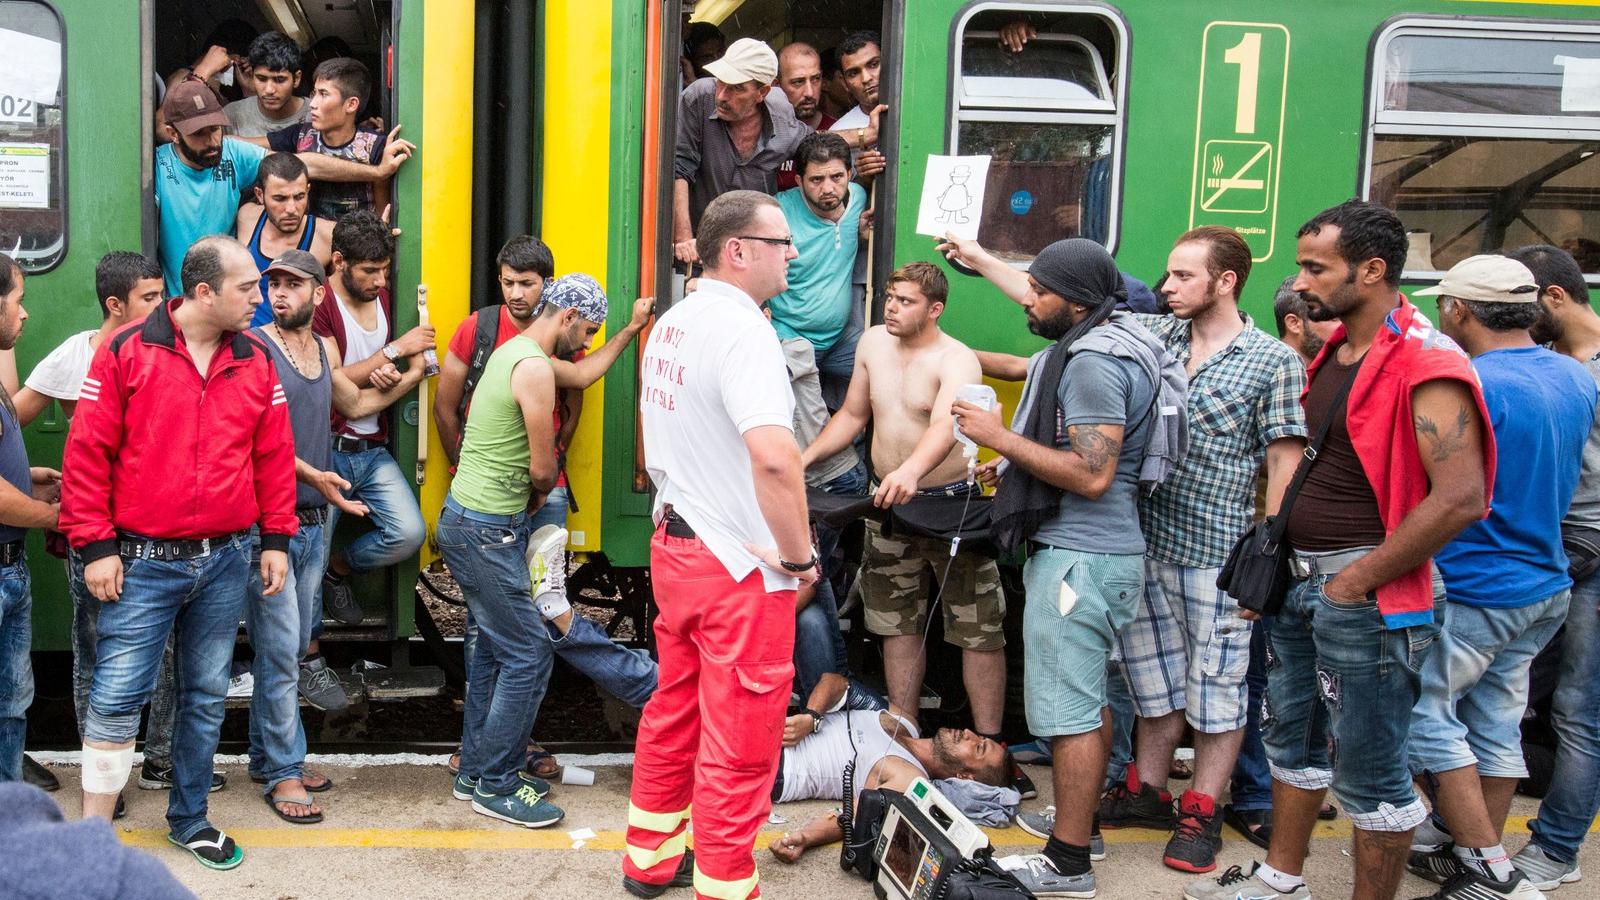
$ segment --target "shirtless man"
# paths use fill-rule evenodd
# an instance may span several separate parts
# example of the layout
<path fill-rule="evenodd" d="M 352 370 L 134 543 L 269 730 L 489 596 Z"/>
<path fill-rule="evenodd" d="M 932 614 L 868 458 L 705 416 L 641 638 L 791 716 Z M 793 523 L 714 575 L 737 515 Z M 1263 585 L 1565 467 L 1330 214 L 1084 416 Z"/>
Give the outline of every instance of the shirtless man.
<path fill-rule="evenodd" d="M 805 800 L 843 800 L 843 769 L 854 761 L 852 807 L 864 790 L 880 788 L 905 791 L 916 777 L 932 781 L 960 777 L 995 786 L 1008 786 L 1012 764 L 1004 745 L 969 730 L 942 728 L 929 738 L 922 738 L 908 718 L 895 712 L 838 710 L 821 717 L 818 729 L 795 742 L 786 737 L 772 796 L 775 803 Z M 807 849 L 843 839 L 836 813 L 829 813 L 781 836 L 769 846 L 773 856 L 785 863 L 797 862 Z"/>
<path fill-rule="evenodd" d="M 937 266 L 915 261 L 892 272 L 886 287 L 885 324 L 868 329 L 858 345 L 855 367 L 843 407 L 802 455 L 804 465 L 827 459 L 854 441 L 870 420 L 874 427 L 869 455 L 877 482 L 873 502 L 884 509 L 922 495 L 961 497 L 980 489 L 968 482 L 968 464 L 955 443 L 950 408 L 958 387 L 983 379 L 975 353 L 937 327 L 948 296 L 948 282 Z M 928 593 L 935 579 L 943 579 L 944 640 L 962 648 L 964 681 L 978 734 L 997 740 L 1001 728 L 1005 681 L 1004 600 L 995 561 L 963 552 L 951 559 L 947 543 L 916 537 L 885 537 L 876 524 L 868 522 L 862 581 L 868 630 L 884 637 L 885 670 L 891 707 L 917 710 L 926 663 L 923 647 Z"/>
<path fill-rule="evenodd" d="M 304 164 L 295 155 L 287 153 L 271 153 L 260 162 L 257 184 L 252 189 L 254 200 L 242 204 L 236 216 L 235 233 L 255 257 L 258 268 L 265 272 L 271 262 L 290 249 L 310 252 L 326 271 L 329 265 L 334 222 L 309 213 L 309 174 Z M 252 327 L 261 327 L 273 321 L 267 274 L 263 274 L 261 281 L 262 300 L 252 320 Z"/>

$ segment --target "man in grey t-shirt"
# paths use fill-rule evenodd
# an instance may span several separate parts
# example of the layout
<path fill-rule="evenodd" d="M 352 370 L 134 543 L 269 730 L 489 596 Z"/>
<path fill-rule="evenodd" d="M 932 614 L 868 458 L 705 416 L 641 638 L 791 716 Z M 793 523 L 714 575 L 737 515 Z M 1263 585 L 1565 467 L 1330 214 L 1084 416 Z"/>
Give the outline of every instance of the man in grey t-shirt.
<path fill-rule="evenodd" d="M 1059 491 L 1058 508 L 1032 532 L 1025 569 L 1024 684 L 1026 711 L 1031 732 L 1051 740 L 1056 813 L 1022 817 L 1023 828 L 1048 839 L 1042 858 L 1015 874 L 1040 896 L 1092 896 L 1096 883 L 1090 864 L 1093 819 L 1109 754 L 1101 733 L 1106 695 L 1106 669 L 1118 630 L 1132 620 L 1143 593 L 1143 540 L 1136 507 L 1139 473 L 1153 428 L 1157 385 L 1138 357 L 1147 355 L 1160 365 L 1166 351 L 1131 315 L 1112 311 L 1126 292 L 1113 259 L 1100 245 L 1085 239 L 1059 241 L 1042 250 L 1027 274 L 1012 268 L 972 242 L 948 236 L 939 251 L 985 276 L 1026 309 L 1029 331 L 1058 343 L 1032 359 L 1013 431 L 1003 427 L 998 413 L 959 401 L 951 408 L 964 435 L 1005 458 L 1002 491 L 994 503 L 997 524 L 1008 511 L 1006 493 L 1039 481 Z M 1063 367 L 1058 355 L 1072 349 Z"/>
<path fill-rule="evenodd" d="M 249 54 L 252 82 L 256 94 L 228 104 L 223 111 L 230 121 L 231 133 L 239 137 L 265 137 L 269 132 L 309 121 L 309 102 L 293 93 L 300 83 L 302 66 L 300 47 L 280 32 L 271 31 L 259 35 L 251 44 Z"/>

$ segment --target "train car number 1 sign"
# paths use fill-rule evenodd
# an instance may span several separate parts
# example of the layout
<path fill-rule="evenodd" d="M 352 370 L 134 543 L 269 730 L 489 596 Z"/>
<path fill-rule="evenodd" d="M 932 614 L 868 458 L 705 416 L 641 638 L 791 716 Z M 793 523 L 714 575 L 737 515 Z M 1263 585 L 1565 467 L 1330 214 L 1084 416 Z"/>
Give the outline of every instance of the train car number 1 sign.
<path fill-rule="evenodd" d="M 1202 42 L 1189 225 L 1221 225 L 1235 228 L 1249 243 L 1255 262 L 1269 258 L 1273 253 L 1289 56 L 1289 32 L 1282 24 L 1214 22 L 1206 27 Z"/>

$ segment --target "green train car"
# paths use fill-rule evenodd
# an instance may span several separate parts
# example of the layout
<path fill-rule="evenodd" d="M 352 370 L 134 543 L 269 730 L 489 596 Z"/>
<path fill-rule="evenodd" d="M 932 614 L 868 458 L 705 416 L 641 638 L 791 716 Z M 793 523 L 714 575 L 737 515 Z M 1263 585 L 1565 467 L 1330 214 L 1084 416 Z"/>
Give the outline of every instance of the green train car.
<path fill-rule="evenodd" d="M 1243 305 L 1269 331 L 1273 290 L 1292 271 L 1296 229 L 1318 210 L 1355 195 L 1392 205 L 1413 234 L 1406 284 L 1425 284 L 1465 255 L 1538 241 L 1567 246 L 1600 279 L 1600 3 L 1469 0 L 1277 0 L 1078 0 L 603 0 L 502 3 L 431 0 L 359 0 L 335 10 L 300 0 L 0 0 L 0 47 L 24 47 L 25 56 L 0 55 L 0 239 L 27 267 L 30 325 L 16 356 L 23 373 L 65 336 L 97 324 L 90 288 L 94 263 L 106 249 L 153 247 L 151 125 L 156 75 L 188 62 L 209 25 L 232 15 L 312 41 L 341 36 L 381 77 L 374 105 L 421 148 L 396 179 L 395 208 L 402 234 L 394 279 L 400 329 L 417 321 L 408 299 L 424 283 L 442 347 L 463 317 L 492 297 L 492 252 L 506 236 L 532 230 L 555 249 L 558 270 L 594 273 L 614 298 L 674 295 L 670 234 L 673 130 L 688 21 L 711 21 L 727 36 L 834 47 L 852 30 L 872 28 L 883 36 L 882 100 L 890 106 L 880 141 L 891 163 L 874 190 L 873 282 L 904 261 L 935 258 L 932 238 L 916 233 L 915 213 L 928 155 L 990 154 L 981 240 L 1020 267 L 1049 241 L 1080 234 L 1106 243 L 1127 273 L 1155 283 L 1174 237 L 1196 224 L 1236 227 L 1256 253 Z M 585 563 L 574 582 L 608 595 L 647 632 L 649 498 L 638 457 L 635 352 L 591 390 L 568 466 L 580 510 L 572 519 L 573 549 Z M 1037 347 L 1018 309 L 980 280 L 955 274 L 945 328 L 975 348 L 1025 353 Z M 415 574 L 433 559 L 426 547 L 414 564 L 364 580 L 368 624 L 329 636 L 388 643 L 400 663 L 415 629 Z M 417 470 L 423 515 L 433 522 L 450 478 L 420 398 L 396 408 L 395 457 Z M 64 650 L 70 614 L 60 571 L 34 543 L 36 647 Z M 67 423 L 57 408 L 28 430 L 35 463 L 58 460 Z M 1038 34 L 1019 55 L 999 50 L 997 32 L 1025 20 Z M 615 301 L 613 331 L 628 307 Z"/>

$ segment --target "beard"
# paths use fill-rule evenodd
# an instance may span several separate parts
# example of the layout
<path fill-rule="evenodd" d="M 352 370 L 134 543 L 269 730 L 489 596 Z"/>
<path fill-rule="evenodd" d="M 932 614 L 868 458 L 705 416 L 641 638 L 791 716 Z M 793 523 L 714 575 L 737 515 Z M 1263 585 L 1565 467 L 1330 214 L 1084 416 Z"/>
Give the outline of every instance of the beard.
<path fill-rule="evenodd" d="M 213 168 L 220 164 L 223 150 L 219 147 L 213 150 L 197 152 L 190 148 L 186 141 L 181 138 L 176 142 L 179 153 L 187 160 L 197 166 L 204 168 Z"/>
<path fill-rule="evenodd" d="M 1564 335 L 1564 327 L 1550 312 L 1541 305 L 1540 314 L 1538 318 L 1530 328 L 1530 336 L 1537 344 L 1550 344 L 1560 340 Z"/>
<path fill-rule="evenodd" d="M 313 304 L 309 303 L 299 309 L 280 315 L 275 314 L 274 321 L 279 330 L 297 331 L 306 327 L 313 319 L 315 308 Z"/>
<path fill-rule="evenodd" d="M 1307 359 L 1314 359 L 1326 343 L 1324 339 L 1308 330 L 1302 332 L 1299 344 L 1300 353 Z"/>
<path fill-rule="evenodd" d="M 1066 334 L 1074 325 L 1069 308 L 1064 308 L 1054 316 L 1044 319 L 1034 319 L 1030 317 L 1028 321 L 1028 327 L 1031 333 L 1052 341 L 1058 340 Z"/>
<path fill-rule="evenodd" d="M 941 728 L 934 734 L 931 744 L 932 753 L 936 762 L 948 772 L 959 772 L 965 767 L 955 752 L 955 747 L 959 739 L 959 732 L 950 728 Z"/>

